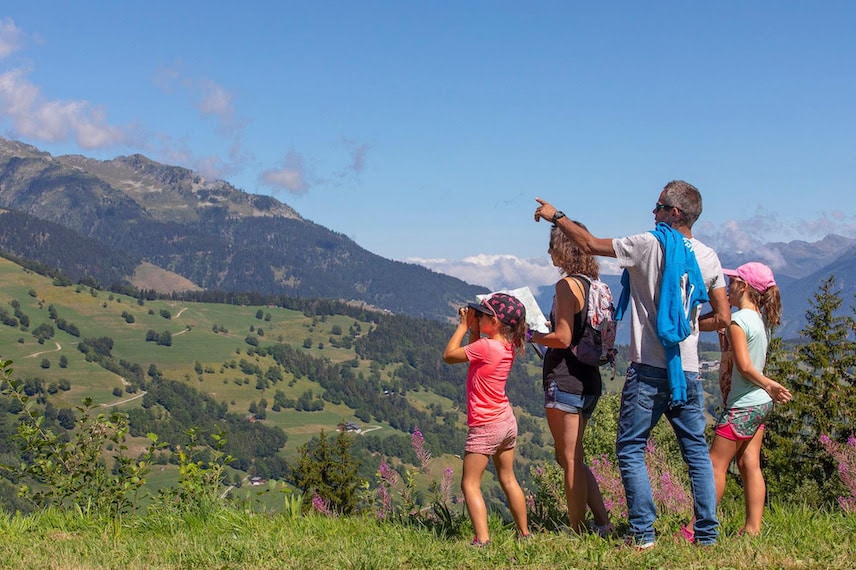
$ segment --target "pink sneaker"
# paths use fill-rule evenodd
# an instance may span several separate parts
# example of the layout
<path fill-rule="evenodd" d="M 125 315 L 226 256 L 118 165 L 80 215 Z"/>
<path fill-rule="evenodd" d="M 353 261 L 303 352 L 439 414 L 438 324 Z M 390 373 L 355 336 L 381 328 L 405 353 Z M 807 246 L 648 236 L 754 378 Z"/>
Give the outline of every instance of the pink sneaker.
<path fill-rule="evenodd" d="M 676 534 L 677 537 L 687 541 L 690 543 L 694 543 L 695 541 L 694 531 L 686 525 L 681 525 L 680 530 Z"/>

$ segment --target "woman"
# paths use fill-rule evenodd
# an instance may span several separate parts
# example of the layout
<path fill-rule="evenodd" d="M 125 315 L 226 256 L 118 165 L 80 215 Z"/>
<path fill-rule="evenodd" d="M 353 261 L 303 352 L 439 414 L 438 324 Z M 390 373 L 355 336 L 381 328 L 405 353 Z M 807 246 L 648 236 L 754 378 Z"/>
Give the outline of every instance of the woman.
<path fill-rule="evenodd" d="M 586 316 L 586 301 L 590 280 L 598 279 L 599 271 L 597 263 L 593 256 L 580 250 L 555 224 L 551 230 L 549 250 L 553 264 L 559 269 L 563 276 L 556 284 L 553 305 L 550 316 L 552 330 L 548 333 L 533 332 L 530 341 L 547 347 L 543 365 L 543 380 L 547 421 L 555 442 L 556 458 L 563 471 L 570 531 L 580 533 L 585 530 L 586 504 L 592 510 L 594 531 L 603 536 L 610 534 L 614 528 L 610 523 L 597 482 L 584 461 L 583 440 L 585 428 L 602 392 L 602 383 L 599 368 L 579 362 L 571 348 L 578 343 Z"/>

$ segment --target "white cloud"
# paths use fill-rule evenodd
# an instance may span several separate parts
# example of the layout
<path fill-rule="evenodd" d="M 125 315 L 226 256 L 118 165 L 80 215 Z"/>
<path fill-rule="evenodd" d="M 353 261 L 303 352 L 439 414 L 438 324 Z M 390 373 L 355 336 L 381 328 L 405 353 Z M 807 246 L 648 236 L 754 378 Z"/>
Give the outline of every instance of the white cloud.
<path fill-rule="evenodd" d="M 38 87 L 29 81 L 23 69 L 13 69 L 0 74 L 0 116 L 5 116 L 10 120 L 15 131 L 23 137 L 46 142 L 62 142 L 73 138 L 80 147 L 87 149 L 103 148 L 123 143 L 129 136 L 122 129 L 108 123 L 105 111 L 101 108 L 92 106 L 88 101 L 73 101 L 51 100 L 44 97 Z"/>
<path fill-rule="evenodd" d="M 310 187 L 307 178 L 303 157 L 299 154 L 293 151 L 289 151 L 283 161 L 281 167 L 275 169 L 265 170 L 260 177 L 262 183 L 275 189 L 285 190 L 295 195 L 299 195 L 308 191 Z"/>
<path fill-rule="evenodd" d="M 856 237 L 856 216 L 839 211 L 823 212 L 815 219 L 781 219 L 777 213 L 759 209 L 754 215 L 743 219 L 731 219 L 722 223 L 704 222 L 696 225 L 693 232 L 699 239 L 721 253 L 751 253 L 754 257 L 775 269 L 783 267 L 786 263 L 780 251 L 768 246 L 771 242 L 790 241 L 795 234 L 802 240 L 809 242 L 816 241 L 830 234 L 836 234 L 848 237 Z"/>
<path fill-rule="evenodd" d="M 21 30 L 17 28 L 13 20 L 9 18 L 2 18 L 0 21 L 0 59 L 4 59 L 21 48 L 23 38 L 23 34 Z"/>
<path fill-rule="evenodd" d="M 207 178 L 224 178 L 243 169 L 253 159 L 244 147 L 243 137 L 248 120 L 239 117 L 235 107 L 235 97 L 231 92 L 217 82 L 208 78 L 191 77 L 182 72 L 180 62 L 174 65 L 160 70 L 154 79 L 155 83 L 164 93 L 171 94 L 180 93 L 189 94 L 193 105 L 201 116 L 214 122 L 214 130 L 229 144 L 228 160 L 218 156 L 195 156 L 184 144 L 180 145 L 167 136 L 160 137 L 163 148 L 162 153 L 169 157 L 182 158 L 180 163 L 199 171 Z"/>
<path fill-rule="evenodd" d="M 441 258 L 409 258 L 404 261 L 421 265 L 442 273 L 456 277 L 468 283 L 484 286 L 492 290 L 507 289 L 528 286 L 537 294 L 536 289 L 552 285 L 559 279 L 560 274 L 547 257 L 523 259 L 512 255 L 480 254 L 459 260 L 452 260 Z M 621 270 L 614 259 L 598 258 L 602 274 L 619 274 Z"/>
<path fill-rule="evenodd" d="M 52 143 L 74 140 L 83 149 L 104 148 L 128 141 L 129 133 L 124 129 L 110 124 L 105 110 L 84 100 L 54 100 L 43 95 L 40 88 L 29 80 L 27 68 L 8 68 L 0 74 L 0 119 L 8 119 L 16 135 L 37 141 Z M 0 61 L 22 48 L 24 34 L 10 18 L 0 19 Z"/>
<path fill-rule="evenodd" d="M 411 258 L 404 261 L 418 264 L 439 272 L 456 277 L 468 283 L 484 286 L 492 290 L 528 286 L 533 289 L 554 283 L 558 277 L 557 269 L 546 259 L 523 259 L 510 255 L 498 255 L 481 254 L 460 260 Z"/>

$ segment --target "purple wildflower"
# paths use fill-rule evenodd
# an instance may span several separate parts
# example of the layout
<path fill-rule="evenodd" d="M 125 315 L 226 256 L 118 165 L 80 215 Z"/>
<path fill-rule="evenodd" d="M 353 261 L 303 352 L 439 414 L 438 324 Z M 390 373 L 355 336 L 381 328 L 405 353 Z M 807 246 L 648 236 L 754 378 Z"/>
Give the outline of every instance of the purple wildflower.
<path fill-rule="evenodd" d="M 833 441 L 827 435 L 823 434 L 818 438 L 824 448 L 833 458 L 837 463 L 837 470 L 840 478 L 849 492 L 849 496 L 842 496 L 838 498 L 838 502 L 844 512 L 851 513 L 856 513 L 856 438 L 852 433 L 849 438 L 846 445 Z"/>
<path fill-rule="evenodd" d="M 450 493 L 452 485 L 453 471 L 452 467 L 447 467 L 444 471 L 443 476 L 441 480 L 440 487 L 440 492 L 442 499 L 444 503 L 450 501 Z"/>
<path fill-rule="evenodd" d="M 383 485 L 379 485 L 377 489 L 377 494 L 380 505 L 377 511 L 377 518 L 381 520 L 385 519 L 392 511 L 392 497 L 387 486 Z"/>
<path fill-rule="evenodd" d="M 320 514 L 327 516 L 336 516 L 333 512 L 330 507 L 330 503 L 315 492 L 314 492 L 312 500 L 313 508 Z"/>
<path fill-rule="evenodd" d="M 394 486 L 398 480 L 398 476 L 397 472 L 390 467 L 384 460 L 379 464 L 378 475 L 383 482 L 390 486 Z"/>
<path fill-rule="evenodd" d="M 606 455 L 600 455 L 591 459 L 590 469 L 595 478 L 601 491 L 606 509 L 615 515 L 622 518 L 627 517 L 626 501 L 624 490 L 617 468 L 608 458 Z"/>
<path fill-rule="evenodd" d="M 419 459 L 423 473 L 428 473 L 428 462 L 430 461 L 431 457 L 430 451 L 425 447 L 425 438 L 417 426 L 411 436 L 411 443 L 418 459 Z"/>

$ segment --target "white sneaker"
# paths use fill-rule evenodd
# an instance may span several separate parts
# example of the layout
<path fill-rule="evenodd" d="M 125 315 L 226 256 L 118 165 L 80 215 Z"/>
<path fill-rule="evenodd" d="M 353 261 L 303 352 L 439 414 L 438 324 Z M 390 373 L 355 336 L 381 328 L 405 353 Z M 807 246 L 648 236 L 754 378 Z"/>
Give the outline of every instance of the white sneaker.
<path fill-rule="evenodd" d="M 645 551 L 653 548 L 655 545 L 654 541 L 642 542 L 637 541 L 636 537 L 630 536 L 625 537 L 622 547 L 632 548 L 637 551 Z"/>

